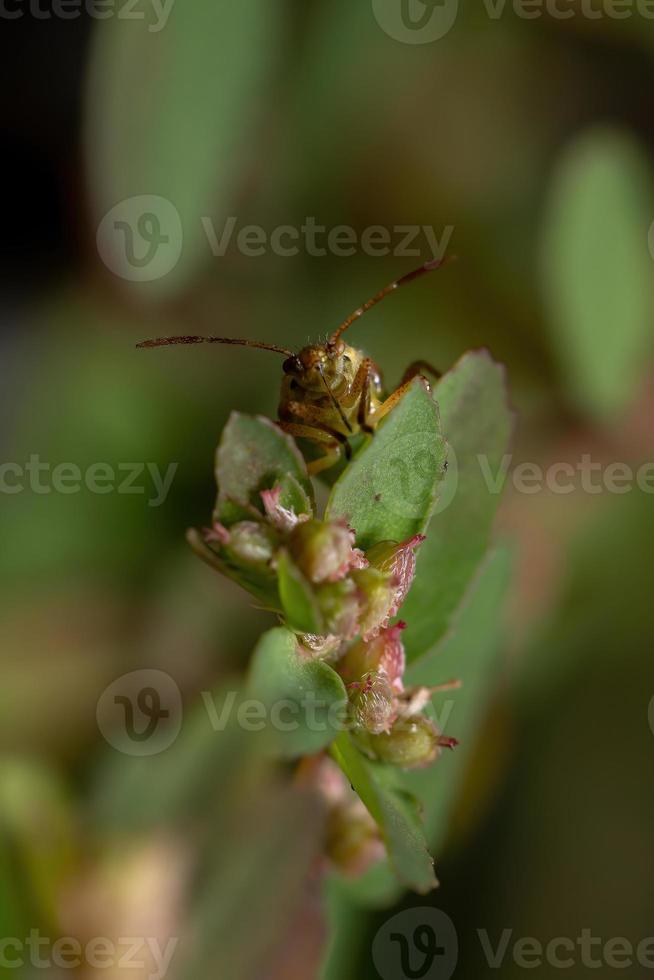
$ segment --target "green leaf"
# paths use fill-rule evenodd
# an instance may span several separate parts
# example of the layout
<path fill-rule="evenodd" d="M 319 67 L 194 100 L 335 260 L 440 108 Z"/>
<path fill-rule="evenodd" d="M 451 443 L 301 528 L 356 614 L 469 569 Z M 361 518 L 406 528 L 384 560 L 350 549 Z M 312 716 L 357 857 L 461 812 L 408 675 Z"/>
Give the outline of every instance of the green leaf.
<path fill-rule="evenodd" d="M 653 212 L 646 161 L 638 146 L 627 136 L 611 129 L 595 129 L 582 136 L 564 153 L 555 173 L 547 212 L 543 248 L 543 283 L 553 340 L 572 397 L 578 406 L 593 416 L 606 417 L 627 407 L 642 376 L 651 345 L 652 291 L 652 255 L 647 253 L 648 231 Z M 650 233 L 650 248 L 654 247 L 654 233 Z"/>
<path fill-rule="evenodd" d="M 444 752 L 433 768 L 407 773 L 407 785 L 423 801 L 426 832 L 431 847 L 439 849 L 447 831 L 450 814 L 465 774 L 468 761 L 475 751 L 477 735 L 485 719 L 485 707 L 499 680 L 497 663 L 501 637 L 503 604 L 510 577 L 512 557 L 509 548 L 498 548 L 484 560 L 459 611 L 451 631 L 431 654 L 409 668 L 406 675 L 406 684 L 432 686 L 455 677 L 462 681 L 462 689 L 446 694 L 440 694 L 435 702 L 436 718 L 449 735 L 458 738 L 459 744 L 455 752 Z M 442 709 L 448 701 L 451 712 L 446 716 Z"/>
<path fill-rule="evenodd" d="M 323 633 L 323 626 L 319 608 L 310 584 L 290 558 L 285 550 L 278 552 L 277 565 L 280 598 L 285 618 L 289 627 L 297 632 L 319 634 Z"/>
<path fill-rule="evenodd" d="M 306 469 L 306 465 L 294 441 L 269 419 L 261 416 L 250 416 L 233 411 L 223 431 L 216 458 L 216 477 L 219 490 L 216 512 L 217 519 L 221 519 L 226 504 L 235 504 L 242 508 L 253 507 L 262 510 L 260 491 L 271 488 L 277 482 L 282 482 L 282 503 L 313 503 L 313 491 Z"/>
<path fill-rule="evenodd" d="M 406 886 L 423 894 L 437 886 L 433 868 L 433 861 L 428 852 L 417 804 L 414 798 L 399 785 L 397 771 L 390 767 L 368 761 L 355 746 L 347 732 L 341 732 L 331 748 L 331 754 L 343 771 L 378 825 L 386 845 L 390 862 L 399 880 Z"/>
<path fill-rule="evenodd" d="M 438 409 L 423 379 L 417 377 L 400 401 L 380 424 L 375 434 L 338 479 L 331 492 L 327 509 L 328 518 L 344 518 L 355 529 L 358 546 L 366 549 L 383 540 L 403 541 L 423 531 L 436 502 L 437 492 L 444 475 L 447 456 L 447 447 L 440 428 Z"/>
<path fill-rule="evenodd" d="M 311 659 L 300 654 L 295 635 L 287 628 L 277 627 L 264 634 L 254 651 L 248 682 L 248 695 L 264 703 L 270 728 L 275 737 L 276 748 L 283 756 L 296 756 L 314 753 L 328 745 L 342 727 L 347 705 L 347 695 L 342 680 L 330 666 L 318 659 Z"/>
<path fill-rule="evenodd" d="M 508 405 L 504 371 L 484 350 L 467 353 L 436 385 L 435 393 L 449 447 L 449 464 L 439 503 L 429 526 L 426 540 L 418 551 L 416 578 L 402 609 L 402 617 L 409 625 L 403 637 L 408 661 L 414 660 L 432 648 L 451 626 L 453 617 L 488 547 L 495 513 L 500 499 L 502 462 L 508 450 L 513 424 L 512 414 Z"/>
<path fill-rule="evenodd" d="M 151 213 L 160 225 L 154 236 L 168 235 L 144 269 L 129 260 L 126 241 L 116 235 L 111 218 L 106 226 L 112 271 L 126 279 L 146 275 L 158 295 L 175 293 L 187 284 L 200 265 L 211 262 L 211 250 L 202 218 L 229 214 L 229 203 L 247 161 L 247 134 L 253 130 L 266 81 L 270 74 L 283 10 L 263 0 L 255 0 L 246 7 L 207 0 L 197 0 L 193 4 L 164 2 L 164 15 L 146 0 L 135 0 L 128 17 L 114 16 L 96 23 L 86 106 L 86 152 L 96 221 L 121 202 L 136 198 L 115 213 L 115 220 L 126 221 L 136 230 L 142 214 Z M 141 262 L 148 254 L 148 239 L 135 233 L 134 252 Z M 172 270 L 169 262 L 179 253 Z"/>

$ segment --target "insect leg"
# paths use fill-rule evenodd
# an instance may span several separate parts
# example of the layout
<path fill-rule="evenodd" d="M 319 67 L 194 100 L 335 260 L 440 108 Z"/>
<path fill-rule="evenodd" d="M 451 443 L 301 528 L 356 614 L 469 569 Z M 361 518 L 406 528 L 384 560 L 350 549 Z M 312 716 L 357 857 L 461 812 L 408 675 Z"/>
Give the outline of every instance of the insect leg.
<path fill-rule="evenodd" d="M 365 359 L 356 375 L 353 385 L 353 391 L 359 399 L 357 415 L 357 419 L 360 429 L 367 434 L 374 434 L 374 429 L 368 420 L 370 412 L 370 390 L 372 375 L 372 363 L 369 359 Z"/>
<path fill-rule="evenodd" d="M 279 416 L 282 421 L 297 422 L 321 431 L 330 436 L 332 441 L 336 441 L 344 449 L 347 459 L 351 459 L 351 449 L 347 435 L 326 421 L 324 412 L 317 407 L 306 403 L 291 401 L 284 408 L 280 408 Z"/>
<path fill-rule="evenodd" d="M 387 398 L 375 411 L 372 420 L 376 425 L 382 419 L 397 405 L 406 392 L 413 378 L 403 383 L 394 391 Z"/>
<path fill-rule="evenodd" d="M 436 379 L 442 378 L 442 372 L 424 360 L 416 360 L 409 365 L 402 376 L 401 384 L 404 384 L 416 377 L 426 372 L 430 374 Z"/>
<path fill-rule="evenodd" d="M 314 475 L 333 465 L 339 460 L 343 447 L 349 455 L 350 448 L 345 437 L 339 433 L 333 432 L 317 424 L 306 424 L 283 420 L 277 423 L 284 431 L 297 438 L 303 438 L 325 447 L 325 454 L 321 457 L 308 463 L 307 467 L 309 474 Z"/>

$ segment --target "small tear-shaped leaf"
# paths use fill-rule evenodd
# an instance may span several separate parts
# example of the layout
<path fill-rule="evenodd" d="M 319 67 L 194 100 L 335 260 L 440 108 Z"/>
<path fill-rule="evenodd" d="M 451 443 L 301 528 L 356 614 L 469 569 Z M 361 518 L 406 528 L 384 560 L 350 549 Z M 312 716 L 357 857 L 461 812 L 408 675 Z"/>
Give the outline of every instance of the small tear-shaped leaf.
<path fill-rule="evenodd" d="M 433 866 L 434 862 L 428 851 L 419 811 L 415 798 L 402 787 L 396 769 L 367 760 L 355 746 L 347 732 L 342 732 L 335 741 L 331 749 L 331 754 L 342 770 L 378 825 L 386 846 L 390 863 L 400 881 L 406 886 L 423 894 L 433 889 L 437 884 Z"/>
<path fill-rule="evenodd" d="M 373 436 L 339 478 L 332 490 L 327 509 L 328 518 L 343 518 L 355 529 L 358 546 L 366 549 L 383 540 L 403 541 L 424 530 L 436 502 L 437 492 L 446 470 L 447 446 L 441 431 L 438 409 L 423 378 L 416 378 L 396 405 L 381 423 Z"/>
<path fill-rule="evenodd" d="M 650 227 L 654 213 L 646 158 L 634 140 L 620 131 L 601 128 L 583 134 L 566 150 L 556 168 L 547 212 L 543 248 L 543 283 L 553 342 L 573 401 L 582 409 L 603 419 L 628 407 L 643 376 L 643 369 L 652 350 L 652 315 L 654 311 L 653 265 L 654 229 Z"/>
<path fill-rule="evenodd" d="M 297 756 L 318 752 L 331 742 L 343 725 L 347 704 L 347 695 L 342 680 L 328 664 L 300 653 L 295 635 L 285 627 L 277 627 L 265 633 L 254 650 L 248 682 L 248 695 L 265 704 L 268 727 L 274 738 L 275 749 L 285 756 Z"/>
<path fill-rule="evenodd" d="M 213 238 L 220 238 L 222 227 L 218 221 L 209 223 L 213 215 L 229 215 L 230 203 L 250 159 L 248 143 L 255 127 L 278 48 L 275 40 L 284 20 L 283 7 L 261 0 L 250 0 L 246 6 L 205 0 L 185 3 L 132 0 L 95 19 L 86 106 L 86 156 L 94 218 L 101 222 L 98 243 L 103 259 L 115 274 L 149 296 L 171 295 L 186 287 L 202 266 L 210 263 Z"/>

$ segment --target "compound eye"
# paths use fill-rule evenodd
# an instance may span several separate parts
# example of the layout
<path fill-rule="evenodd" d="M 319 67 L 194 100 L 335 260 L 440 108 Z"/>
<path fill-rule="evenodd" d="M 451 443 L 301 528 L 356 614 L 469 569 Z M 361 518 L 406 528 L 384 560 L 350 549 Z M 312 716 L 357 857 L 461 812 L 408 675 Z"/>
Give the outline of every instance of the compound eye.
<path fill-rule="evenodd" d="M 301 362 L 297 356 L 293 356 L 286 359 L 283 363 L 282 368 L 283 372 L 287 374 L 296 373 L 300 372 L 302 368 Z"/>

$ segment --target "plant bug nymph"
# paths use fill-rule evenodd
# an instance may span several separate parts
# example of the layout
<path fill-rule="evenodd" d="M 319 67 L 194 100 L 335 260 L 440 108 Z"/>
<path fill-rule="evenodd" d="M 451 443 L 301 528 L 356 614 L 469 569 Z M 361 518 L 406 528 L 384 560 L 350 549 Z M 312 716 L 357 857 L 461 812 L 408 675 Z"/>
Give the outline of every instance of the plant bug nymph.
<path fill-rule="evenodd" d="M 397 288 L 445 264 L 447 259 L 433 260 L 389 284 L 350 314 L 324 343 L 309 345 L 297 352 L 272 344 L 244 339 L 207 336 L 182 336 L 158 338 L 141 342 L 136 347 L 147 348 L 174 345 L 207 343 L 246 346 L 268 350 L 285 355 L 278 413 L 280 427 L 294 437 L 319 445 L 324 451 L 322 456 L 309 462 L 308 471 L 314 475 L 334 465 L 344 452 L 347 458 L 351 456 L 350 438 L 360 432 L 373 434 L 376 426 L 403 396 L 411 380 L 426 371 L 439 378 L 440 372 L 424 361 L 416 361 L 409 365 L 396 389 L 386 397 L 379 370 L 373 361 L 361 351 L 344 343 L 341 337 L 353 322 Z"/>

